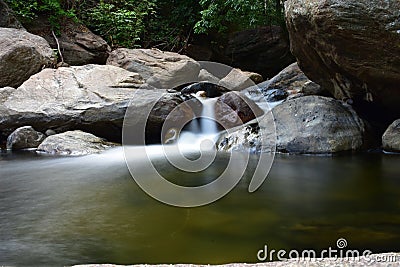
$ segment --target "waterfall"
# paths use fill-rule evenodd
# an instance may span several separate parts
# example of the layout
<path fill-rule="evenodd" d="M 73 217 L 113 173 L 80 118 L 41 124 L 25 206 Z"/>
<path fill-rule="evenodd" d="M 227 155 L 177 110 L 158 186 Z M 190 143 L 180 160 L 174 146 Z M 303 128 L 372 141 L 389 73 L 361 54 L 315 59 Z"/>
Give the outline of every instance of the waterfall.
<path fill-rule="evenodd" d="M 178 145 L 181 149 L 185 149 L 189 148 L 193 149 L 200 150 L 200 146 L 205 146 L 206 149 L 212 149 L 218 137 L 218 125 L 215 119 L 215 105 L 218 98 L 205 98 L 195 95 L 195 96 L 202 104 L 202 112 L 199 120 L 192 120 L 187 126 L 185 130 L 181 132 L 178 141 Z"/>

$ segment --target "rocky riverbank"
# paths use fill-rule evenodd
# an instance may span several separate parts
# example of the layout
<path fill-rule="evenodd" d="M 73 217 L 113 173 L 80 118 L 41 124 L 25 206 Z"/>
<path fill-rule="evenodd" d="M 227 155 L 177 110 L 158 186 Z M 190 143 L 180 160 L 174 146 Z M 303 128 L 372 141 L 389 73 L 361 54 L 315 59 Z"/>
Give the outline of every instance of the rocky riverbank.
<path fill-rule="evenodd" d="M 173 113 L 175 121 L 189 120 L 199 112 L 190 105 L 181 105 L 187 100 L 196 102 L 188 91 L 204 91 L 206 97 L 218 97 L 215 119 L 226 128 L 233 128 L 237 132 L 222 133 L 217 146 L 221 151 L 242 150 L 257 152 L 274 150 L 281 152 L 314 154 L 366 150 L 380 148 L 393 152 L 399 151 L 399 127 L 394 120 L 400 117 L 398 107 L 400 67 L 399 48 L 396 44 L 400 42 L 399 5 L 395 2 L 385 5 L 378 1 L 362 1 L 355 6 L 342 1 L 334 5 L 322 0 L 310 1 L 286 1 L 286 21 L 288 26 L 292 51 L 298 62 L 290 65 L 276 76 L 264 82 L 259 74 L 233 69 L 224 73 L 214 73 L 204 64 L 184 55 L 152 49 L 131 49 L 121 48 L 111 51 L 103 39 L 69 21 L 59 39 L 43 33 L 31 25 L 23 28 L 9 10 L 5 13 L 8 17 L 1 22 L 0 39 L 0 142 L 9 149 L 36 148 L 51 135 L 78 130 L 92 134 L 107 142 L 120 143 L 124 116 L 128 106 L 133 107 L 138 122 L 146 115 L 146 143 L 160 143 L 164 138 L 161 134 L 161 129 L 166 118 L 176 107 L 184 107 Z M 65 57 L 58 64 L 53 52 L 60 44 Z M 272 111 L 256 104 L 262 95 L 262 102 L 275 102 Z M 221 86 L 217 93 L 210 93 L 205 81 Z M 140 111 L 155 103 L 149 115 Z M 249 88 L 257 89 L 257 97 L 248 93 Z M 349 14 L 356 19 L 349 27 Z M 8 7 L 1 3 L 2 13 Z M 70 143 L 62 137 L 59 142 Z M 66 34 L 81 29 L 75 34 Z M 44 38 L 34 34 L 40 32 Z M 77 142 L 81 138 L 72 138 Z M 203 82 L 194 86 L 190 84 Z"/>
<path fill-rule="evenodd" d="M 243 263 L 237 263 L 218 265 L 206 265 L 184 264 L 165 264 L 151 265 L 147 264 L 131 265 L 98 264 L 76 265 L 73 267 L 118 267 L 122 266 L 137 267 L 173 267 L 171 266 L 180 267 L 208 267 L 212 266 L 217 267 L 284 267 L 321 267 L 325 266 L 348 267 L 374 266 L 379 267 L 386 267 L 397 266 L 400 262 L 400 253 L 381 253 L 379 254 L 373 254 L 368 257 L 361 257 L 358 259 L 346 259 L 328 258 L 308 260 L 291 259 L 286 261 L 281 261 L 249 264 Z"/>

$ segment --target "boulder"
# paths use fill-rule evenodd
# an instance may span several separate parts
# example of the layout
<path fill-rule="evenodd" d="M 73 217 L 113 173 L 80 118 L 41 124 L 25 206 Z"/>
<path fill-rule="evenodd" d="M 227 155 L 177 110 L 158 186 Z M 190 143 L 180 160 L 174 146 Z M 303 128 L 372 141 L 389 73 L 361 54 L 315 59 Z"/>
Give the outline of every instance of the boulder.
<path fill-rule="evenodd" d="M 96 136 L 92 134 L 77 130 L 74 131 L 68 131 L 60 134 L 56 134 L 48 137 L 38 146 L 37 152 L 58 155 L 81 156 L 90 154 L 99 153 L 114 146 L 116 144 L 108 142 L 103 139 Z"/>
<path fill-rule="evenodd" d="M 18 150 L 18 149 L 37 148 L 42 142 L 45 138 L 44 134 L 36 131 L 33 127 L 29 126 L 25 126 L 17 129 L 7 138 L 7 149 Z"/>
<path fill-rule="evenodd" d="M 297 63 L 295 62 L 288 66 L 271 79 L 265 82 L 258 85 L 260 88 L 266 95 L 271 93 L 269 91 L 273 90 L 277 90 L 284 91 L 287 93 L 286 97 L 290 95 L 296 94 L 311 95 L 315 95 L 330 96 L 330 93 L 326 90 L 325 90 L 317 84 L 308 79 L 306 75 L 301 71 Z"/>
<path fill-rule="evenodd" d="M 257 84 L 263 82 L 264 79 L 263 79 L 262 75 L 254 72 L 244 71 L 243 72 L 245 76 L 246 76 L 255 83 Z"/>
<path fill-rule="evenodd" d="M 77 129 L 89 132 L 112 141 L 120 142 L 123 121 L 126 110 L 129 105 L 133 106 L 135 117 L 146 116 L 142 111 L 145 106 L 152 105 L 165 94 L 167 94 L 165 90 L 151 88 L 145 83 L 141 75 L 111 65 L 87 65 L 67 68 L 63 67 L 56 69 L 45 69 L 32 77 L 17 89 L 0 91 L 0 131 L 4 134 L 9 133 L 21 126 L 30 125 L 36 129 L 43 132 L 50 129 L 60 132 Z M 159 116 L 167 116 L 161 112 L 150 118 L 157 120 Z M 149 124 L 154 123 L 150 119 Z M 161 111 L 166 110 L 161 107 Z"/>
<path fill-rule="evenodd" d="M 24 28 L 20 22 L 19 22 L 14 13 L 3 0 L 0 0 L 0 27 L 9 28 L 24 29 Z"/>
<path fill-rule="evenodd" d="M 28 31 L 34 34 L 41 36 L 46 39 L 53 49 L 58 49 L 57 41 L 58 41 L 64 62 L 70 65 L 102 64 L 105 64 L 111 50 L 106 41 L 99 36 L 91 32 L 85 25 L 78 23 L 71 19 L 66 19 L 61 22 L 59 34 L 56 35 L 57 42 L 52 32 L 52 27 L 47 17 L 39 17 L 31 23 L 25 25 Z M 62 61 L 60 57 L 58 61 Z"/>
<path fill-rule="evenodd" d="M 133 49 L 121 48 L 113 51 L 110 55 L 107 61 L 108 65 L 118 66 L 130 71 L 140 73 L 147 83 L 157 88 L 162 88 L 166 89 L 175 87 L 186 83 L 198 81 L 198 77 L 201 69 L 200 64 L 192 59 L 186 56 L 171 52 L 166 52 L 156 49 Z"/>
<path fill-rule="evenodd" d="M 383 149 L 389 151 L 396 152 L 400 152 L 400 119 L 398 119 L 391 124 L 385 132 L 382 138 L 382 141 Z"/>
<path fill-rule="evenodd" d="M 362 0 L 358 1 L 328 0 L 287 0 L 285 4 L 286 22 L 290 36 L 292 52 L 297 59 L 300 67 L 309 78 L 328 90 L 338 99 L 342 100 L 351 98 L 356 110 L 371 121 L 376 120 L 389 123 L 400 116 L 400 57 L 400 1 Z"/>
<path fill-rule="evenodd" d="M 168 139 L 167 137 L 169 130 L 172 130 L 184 125 L 201 112 L 202 108 L 200 101 L 195 98 L 188 99 L 182 98 L 180 94 L 167 94 L 158 99 L 148 116 L 139 110 L 142 108 L 136 108 L 136 104 L 133 100 L 131 104 L 130 111 L 126 116 L 127 120 L 133 121 L 129 118 L 135 117 L 141 121 L 136 127 L 132 127 L 132 131 L 137 131 L 142 124 L 146 124 L 145 133 L 145 144 L 160 144 L 164 140 Z M 164 124 L 168 129 L 163 129 Z"/>
<path fill-rule="evenodd" d="M 216 84 L 208 82 L 198 82 L 200 83 L 195 83 L 187 86 L 185 87 L 181 90 L 181 94 L 196 94 L 197 92 L 204 91 L 204 95 L 202 96 L 210 98 L 218 97 L 229 91 L 228 89 L 222 86 L 220 86 Z"/>
<path fill-rule="evenodd" d="M 290 46 L 287 34 L 280 26 L 266 26 L 253 29 L 245 30 L 232 34 L 229 38 L 228 44 L 224 52 L 225 56 L 225 59 L 222 63 L 245 70 L 255 72 L 260 74 L 265 78 L 273 77 L 275 75 L 286 66 L 295 61 L 295 59 L 290 52 Z"/>
<path fill-rule="evenodd" d="M 251 100 L 244 95 L 238 92 L 228 92 L 217 99 L 215 106 L 215 115 L 216 121 L 220 123 L 225 129 L 234 127 L 245 123 L 250 121 L 263 114 L 263 111 Z"/>
<path fill-rule="evenodd" d="M 247 125 L 232 133 L 223 135 L 218 142 L 218 146 L 219 150 L 224 151 L 237 150 L 262 152 L 272 148 L 270 144 L 276 143 L 276 150 L 280 152 L 297 153 L 319 153 L 336 153 L 336 152 L 357 150 L 363 147 L 365 139 L 365 124 L 349 106 L 331 98 L 316 96 L 307 96 L 283 102 L 273 109 L 272 114 L 267 114 L 261 118 L 261 122 L 257 125 L 252 122 L 252 126 Z"/>
<path fill-rule="evenodd" d="M 288 96 L 288 92 L 280 89 L 273 89 L 263 92 L 265 96 L 266 101 L 269 102 L 275 102 L 283 100 L 287 98 Z"/>
<path fill-rule="evenodd" d="M 46 40 L 41 37 L 29 33 L 23 30 L 8 28 L 0 28 L 0 87 L 10 86 L 13 87 L 17 87 L 29 78 L 29 77 L 43 69 L 45 67 L 54 64 L 53 51 Z"/>

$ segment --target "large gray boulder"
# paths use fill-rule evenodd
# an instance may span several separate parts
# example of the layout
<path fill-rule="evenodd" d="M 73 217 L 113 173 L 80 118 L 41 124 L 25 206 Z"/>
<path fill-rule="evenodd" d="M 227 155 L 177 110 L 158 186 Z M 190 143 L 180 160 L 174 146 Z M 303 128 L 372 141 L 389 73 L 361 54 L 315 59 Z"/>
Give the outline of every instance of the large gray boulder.
<path fill-rule="evenodd" d="M 90 31 L 85 25 L 78 23 L 71 19 L 66 19 L 61 22 L 60 27 L 60 31 L 57 36 L 57 41 L 54 37 L 51 26 L 48 22 L 48 18 L 44 17 L 39 17 L 31 23 L 25 25 L 28 31 L 34 34 L 41 36 L 48 41 L 48 42 L 53 49 L 59 48 L 57 42 L 58 40 L 64 62 L 70 65 L 105 64 L 111 49 L 104 39 Z"/>
<path fill-rule="evenodd" d="M 46 138 L 38 147 L 37 152 L 46 153 L 56 155 L 83 156 L 90 154 L 99 153 L 114 146 L 116 144 L 108 142 L 101 138 L 95 136 L 95 135 L 81 131 L 75 130 L 77 131 L 70 131 L 59 134 L 53 135 Z"/>
<path fill-rule="evenodd" d="M 186 56 L 171 52 L 166 52 L 156 49 L 131 49 L 121 48 L 113 51 L 110 55 L 107 61 L 108 65 L 118 66 L 130 71 L 140 73 L 147 83 L 158 88 L 172 88 L 187 83 L 197 81 L 201 68 L 199 63 Z"/>
<path fill-rule="evenodd" d="M 377 119 L 383 121 L 400 117 L 400 18 L 400 1 L 362 0 L 357 1 L 343 0 L 287 0 L 285 4 L 286 21 L 291 41 L 291 50 L 296 57 L 300 67 L 309 78 L 328 90 L 338 99 L 352 98 L 357 110 L 373 120 Z"/>
<path fill-rule="evenodd" d="M 33 126 L 36 130 L 43 132 L 50 128 L 59 132 L 78 129 L 89 132 L 112 141 L 121 141 L 121 133 L 124 116 L 127 108 L 131 104 L 135 117 L 143 117 L 148 120 L 148 125 L 159 124 L 166 117 L 166 113 L 183 100 L 174 95 L 167 94 L 165 90 L 154 89 L 147 85 L 141 75 L 111 65 L 87 65 L 67 68 L 45 69 L 32 77 L 17 89 L 6 89 L 0 90 L 0 131 L 5 135 L 22 126 L 29 125 Z M 165 96 L 166 101 L 160 101 L 158 105 L 168 104 L 168 108 L 154 106 L 155 111 L 148 117 L 143 110 L 150 105 L 154 105 L 157 101 Z"/>
<path fill-rule="evenodd" d="M 38 132 L 31 126 L 25 126 L 17 129 L 8 137 L 7 142 L 7 149 L 17 150 L 20 149 L 34 148 L 38 147 L 45 138 L 44 134 L 40 132 Z"/>
<path fill-rule="evenodd" d="M 258 85 L 262 92 L 268 97 L 270 93 L 273 90 L 281 92 L 284 92 L 286 96 L 299 94 L 304 95 L 318 95 L 327 96 L 330 94 L 320 86 L 309 79 L 301 70 L 296 62 L 288 66 L 271 79 Z"/>
<path fill-rule="evenodd" d="M 365 132 L 365 126 L 363 122 L 351 108 L 334 99 L 318 96 L 307 96 L 283 102 L 273 109 L 272 114 L 267 114 L 261 119 L 262 121 L 259 125 L 255 120 L 232 133 L 223 135 L 220 139 L 218 145 L 219 150 L 224 151 L 237 150 L 258 152 L 271 150 L 270 144 L 276 144 L 276 150 L 281 152 L 296 153 L 333 153 L 337 152 L 357 150 L 363 147 Z"/>
<path fill-rule="evenodd" d="M 8 28 L 0 28 L 0 87 L 10 86 L 13 87 L 18 87 L 32 75 L 43 69 L 45 67 L 54 64 L 53 51 L 45 39 L 41 37 L 31 34 L 23 30 Z"/>
<path fill-rule="evenodd" d="M 382 140 L 382 144 L 384 149 L 388 151 L 396 152 L 400 152 L 400 119 L 399 119 L 395 121 L 388 127 L 388 128 L 383 135 Z"/>

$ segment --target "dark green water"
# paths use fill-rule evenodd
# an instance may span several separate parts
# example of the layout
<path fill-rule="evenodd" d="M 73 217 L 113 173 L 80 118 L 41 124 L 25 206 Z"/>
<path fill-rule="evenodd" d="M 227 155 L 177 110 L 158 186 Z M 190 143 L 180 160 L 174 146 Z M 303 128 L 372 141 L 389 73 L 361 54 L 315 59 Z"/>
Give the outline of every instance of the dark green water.
<path fill-rule="evenodd" d="M 260 189 L 252 194 L 247 192 L 248 178 L 244 178 L 230 194 L 213 204 L 198 208 L 187 209 L 171 207 L 157 202 L 141 191 L 129 174 L 119 149 L 105 154 L 80 158 L 55 158 L 22 154 L 4 154 L 0 156 L 0 265 L 67 265 L 89 263 L 110 263 L 123 264 L 146 263 L 206 263 L 257 262 L 257 252 L 265 245 L 274 249 L 313 249 L 320 250 L 335 246 L 338 238 L 347 238 L 349 249 L 369 249 L 375 252 L 400 251 L 400 155 L 369 154 L 328 157 L 277 155 L 269 176 Z M 223 158 L 218 161 L 215 171 L 209 171 L 206 176 L 219 171 L 225 164 Z M 174 176 L 171 169 L 164 172 Z"/>

